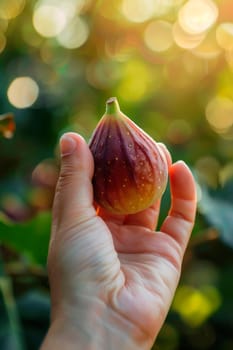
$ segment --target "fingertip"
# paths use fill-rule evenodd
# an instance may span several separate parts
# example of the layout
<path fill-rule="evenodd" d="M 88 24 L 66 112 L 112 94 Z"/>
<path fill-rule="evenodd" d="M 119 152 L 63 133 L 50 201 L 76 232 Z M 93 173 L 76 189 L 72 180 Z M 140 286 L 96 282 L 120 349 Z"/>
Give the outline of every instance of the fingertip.
<path fill-rule="evenodd" d="M 80 143 L 82 144 L 86 143 L 83 137 L 80 135 L 76 133 L 72 132 L 67 132 L 63 134 L 60 139 L 60 146 L 61 156 L 71 155 L 77 148 Z"/>
<path fill-rule="evenodd" d="M 169 170 L 169 174 L 170 178 L 172 193 L 177 197 L 188 199 L 196 200 L 196 183 L 193 175 L 190 169 L 184 161 L 180 160 L 171 165 L 171 166 Z"/>
<path fill-rule="evenodd" d="M 75 166 L 87 168 L 91 173 L 92 174 L 93 172 L 94 164 L 92 155 L 88 145 L 86 141 L 80 134 L 73 132 L 66 132 L 61 136 L 60 141 L 60 151 L 61 157 L 63 160 L 63 162 L 70 162 Z"/>
<path fill-rule="evenodd" d="M 172 164 L 172 165 L 169 170 L 170 176 L 174 176 L 178 173 L 176 172 L 183 172 L 181 171 L 189 172 L 190 170 L 186 163 L 182 160 L 179 160 Z"/>
<path fill-rule="evenodd" d="M 70 133 L 66 133 L 65 135 L 64 133 L 60 139 L 60 147 L 61 157 L 64 157 L 70 155 L 75 151 L 77 147 L 77 143 L 74 137 L 71 136 Z"/>

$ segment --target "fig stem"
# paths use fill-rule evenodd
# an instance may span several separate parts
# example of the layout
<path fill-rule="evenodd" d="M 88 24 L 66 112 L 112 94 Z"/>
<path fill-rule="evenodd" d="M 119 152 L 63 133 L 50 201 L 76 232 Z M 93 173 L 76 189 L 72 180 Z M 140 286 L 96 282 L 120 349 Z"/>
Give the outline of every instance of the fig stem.
<path fill-rule="evenodd" d="M 108 99 L 106 103 L 106 114 L 110 114 L 111 115 L 116 114 L 120 112 L 120 109 L 118 101 L 116 97 L 112 97 Z"/>

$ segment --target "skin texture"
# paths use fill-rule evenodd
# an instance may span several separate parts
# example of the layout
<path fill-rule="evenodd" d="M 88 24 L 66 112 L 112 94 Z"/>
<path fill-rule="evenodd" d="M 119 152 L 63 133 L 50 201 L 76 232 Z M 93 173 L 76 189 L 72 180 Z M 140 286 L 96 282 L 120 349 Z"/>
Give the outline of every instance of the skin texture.
<path fill-rule="evenodd" d="M 196 208 L 196 195 L 194 179 L 189 169 L 182 161 L 172 164 L 170 156 L 164 145 L 159 145 L 165 153 L 168 162 L 171 191 L 171 208 L 160 229 L 155 232 L 159 214 L 159 202 L 155 203 L 149 208 L 140 213 L 126 216 L 109 214 L 93 205 L 93 196 L 92 179 L 94 168 L 92 155 L 85 141 L 78 134 L 68 133 L 61 138 L 61 170 L 54 201 L 52 231 L 48 259 L 48 268 L 51 291 L 52 312 L 50 329 L 40 350 L 60 349 L 73 350 L 95 350 L 133 349 L 150 350 L 163 324 L 173 298 L 180 276 L 182 260 L 194 223 Z"/>

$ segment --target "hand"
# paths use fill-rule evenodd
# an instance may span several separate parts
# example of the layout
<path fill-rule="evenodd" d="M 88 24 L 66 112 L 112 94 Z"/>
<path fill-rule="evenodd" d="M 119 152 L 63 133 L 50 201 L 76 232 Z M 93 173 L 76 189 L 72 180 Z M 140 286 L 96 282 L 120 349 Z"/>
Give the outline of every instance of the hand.
<path fill-rule="evenodd" d="M 193 227 L 196 209 L 196 196 L 194 179 L 188 167 L 181 161 L 171 165 L 170 154 L 162 147 L 168 159 L 171 191 L 171 208 L 159 231 L 155 232 L 159 213 L 159 202 L 139 214 L 124 216 L 111 215 L 103 210 L 96 211 L 93 205 L 93 196 L 92 179 L 94 167 L 92 155 L 85 141 L 78 134 L 68 133 L 61 138 L 61 150 L 62 154 L 61 169 L 54 200 L 52 232 L 48 260 L 48 268 L 51 291 L 52 313 L 51 326 L 42 347 L 43 350 L 58 349 L 83 349 L 88 350 L 99 349 L 103 350 L 126 349 L 150 349 L 166 317 L 179 280 L 183 255 Z"/>

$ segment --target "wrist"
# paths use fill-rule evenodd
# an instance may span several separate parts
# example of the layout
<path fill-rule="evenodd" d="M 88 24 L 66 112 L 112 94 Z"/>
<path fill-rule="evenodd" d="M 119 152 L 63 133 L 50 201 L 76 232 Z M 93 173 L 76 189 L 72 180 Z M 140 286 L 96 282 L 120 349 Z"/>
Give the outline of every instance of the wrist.
<path fill-rule="evenodd" d="M 65 310 L 53 312 L 51 325 L 44 343 L 41 350 L 49 350 L 54 349 L 59 350 L 63 349 L 70 350 L 131 350 L 149 350 L 152 346 L 151 342 L 149 343 L 144 333 L 129 321 L 110 308 L 98 301 L 94 306 L 90 307 L 91 303 L 90 302 L 86 308 L 84 304 L 80 308 L 72 307 L 66 308 Z"/>

